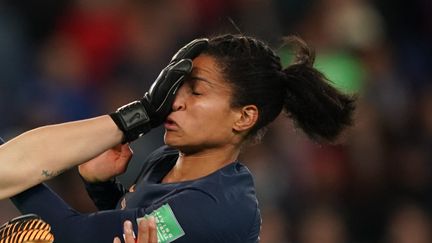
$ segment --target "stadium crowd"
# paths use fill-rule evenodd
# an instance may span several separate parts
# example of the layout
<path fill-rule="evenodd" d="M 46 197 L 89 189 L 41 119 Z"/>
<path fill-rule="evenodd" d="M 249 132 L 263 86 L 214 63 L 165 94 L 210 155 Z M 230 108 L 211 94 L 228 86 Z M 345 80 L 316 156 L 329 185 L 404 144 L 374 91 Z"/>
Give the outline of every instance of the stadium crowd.
<path fill-rule="evenodd" d="M 5 0 L 0 2 L 0 115 L 0 136 L 7 140 L 24 131 L 43 125 L 81 119 L 111 112 L 119 106 L 140 97 L 148 88 L 173 52 L 193 38 L 229 32 L 234 33 L 240 32 L 260 37 L 275 47 L 280 46 L 283 35 L 298 34 L 318 52 L 316 67 L 324 72 L 338 88 L 358 96 L 358 104 L 354 127 L 348 131 L 334 144 L 319 144 L 308 139 L 282 116 L 271 126 L 266 137 L 261 143 L 245 149 L 242 155 L 254 175 L 263 218 L 261 243 L 334 243 L 353 242 L 422 243 L 432 242 L 432 68 L 432 4 L 425 0 L 399 1 L 381 0 L 167 0 L 149 1 L 127 0 L 89 1 L 82 0 L 16 1 Z M 87 195 L 76 170 L 72 169 L 47 183 L 71 205 L 83 213 L 96 210 Z M 146 151 L 151 151 L 161 145 L 163 128 L 148 133 L 131 146 L 143 148 L 136 153 L 126 174 L 119 179 L 129 186 L 140 169 L 140 162 L 147 156 Z M 20 215 L 7 199 L 0 202 L 0 223 Z M 291 57 L 284 47 L 279 47 L 279 53 L 288 64 Z"/>

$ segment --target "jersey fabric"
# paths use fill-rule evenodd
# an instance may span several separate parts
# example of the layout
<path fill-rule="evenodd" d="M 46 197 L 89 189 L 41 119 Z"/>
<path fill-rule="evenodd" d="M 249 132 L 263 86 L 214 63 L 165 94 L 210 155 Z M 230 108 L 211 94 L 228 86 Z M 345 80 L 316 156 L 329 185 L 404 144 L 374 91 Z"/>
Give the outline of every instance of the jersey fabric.
<path fill-rule="evenodd" d="M 133 222 L 134 230 L 137 231 L 137 219 L 149 214 L 156 212 L 163 206 L 168 205 L 184 234 L 172 242 L 179 243 L 200 243 L 205 242 L 254 243 L 259 241 L 259 235 L 261 219 L 251 173 L 245 166 L 236 161 L 200 179 L 176 183 L 161 183 L 162 179 L 174 165 L 178 157 L 178 151 L 164 146 L 151 154 L 147 159 L 132 191 L 127 193 L 122 186 L 115 181 L 95 184 L 85 184 L 90 196 L 101 211 L 90 214 L 81 214 L 71 208 L 51 190 L 42 184 L 28 190 L 12 198 L 13 203 L 23 213 L 35 213 L 51 225 L 56 241 L 60 243 L 91 242 L 112 242 L 114 237 L 122 235 L 123 222 L 128 219 Z"/>

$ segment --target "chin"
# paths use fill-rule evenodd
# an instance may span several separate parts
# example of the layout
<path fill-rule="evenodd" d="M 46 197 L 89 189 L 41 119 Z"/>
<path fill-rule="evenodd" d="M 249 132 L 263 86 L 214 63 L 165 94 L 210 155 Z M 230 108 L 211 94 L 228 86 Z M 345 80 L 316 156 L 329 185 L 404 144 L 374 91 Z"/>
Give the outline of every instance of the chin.
<path fill-rule="evenodd" d="M 203 148 L 200 146 L 195 146 L 188 144 L 186 144 L 183 142 L 176 141 L 165 138 L 164 141 L 165 144 L 170 147 L 179 150 L 181 153 L 186 154 L 193 154 L 198 152 Z"/>
<path fill-rule="evenodd" d="M 183 139 L 181 139 L 181 138 L 168 135 L 165 133 L 164 139 L 164 143 L 169 146 L 173 148 L 179 149 L 180 148 L 184 146 L 185 146 Z"/>
<path fill-rule="evenodd" d="M 185 148 L 189 146 L 183 143 L 177 142 L 179 141 L 174 141 L 165 139 L 164 142 L 167 146 L 177 149 L 181 151 Z"/>
<path fill-rule="evenodd" d="M 172 147 L 174 147 L 175 143 L 175 139 L 170 135 L 166 133 L 168 132 L 165 132 L 164 137 L 164 143 L 169 146 Z"/>

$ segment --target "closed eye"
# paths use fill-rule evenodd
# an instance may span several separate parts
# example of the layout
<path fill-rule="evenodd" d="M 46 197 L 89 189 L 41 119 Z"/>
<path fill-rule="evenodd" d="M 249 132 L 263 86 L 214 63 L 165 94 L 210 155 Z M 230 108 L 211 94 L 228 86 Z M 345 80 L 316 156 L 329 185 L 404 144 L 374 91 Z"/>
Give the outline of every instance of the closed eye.
<path fill-rule="evenodd" d="M 199 85 L 197 81 L 198 80 L 193 80 L 193 82 L 192 82 L 190 87 L 191 93 L 192 95 L 197 96 L 202 95 L 202 91 L 201 93 L 200 88 L 196 87 Z"/>
<path fill-rule="evenodd" d="M 190 94 L 191 94 L 194 96 L 199 96 L 203 95 L 206 92 L 207 88 L 205 82 L 203 82 L 203 80 L 197 77 L 191 76 L 187 82 L 187 84 L 189 87 Z"/>
<path fill-rule="evenodd" d="M 192 95 L 198 96 L 202 94 L 196 91 L 192 90 Z"/>

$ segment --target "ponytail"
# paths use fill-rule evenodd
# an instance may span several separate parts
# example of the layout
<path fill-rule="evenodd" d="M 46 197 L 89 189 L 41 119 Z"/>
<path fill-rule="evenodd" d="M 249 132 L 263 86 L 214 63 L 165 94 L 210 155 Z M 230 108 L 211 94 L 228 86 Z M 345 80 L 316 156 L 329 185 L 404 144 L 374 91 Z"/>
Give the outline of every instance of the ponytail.
<path fill-rule="evenodd" d="M 352 117 L 355 106 L 355 98 L 345 94 L 343 94 L 331 85 L 329 80 L 319 71 L 312 66 L 315 60 L 315 52 L 309 48 L 304 41 L 296 37 L 290 37 L 285 39 L 286 43 L 294 45 L 297 49 L 293 64 L 282 70 L 284 74 L 287 89 L 284 100 L 283 109 L 306 134 L 313 139 L 331 141 L 335 139 L 344 128 L 352 124 Z"/>
<path fill-rule="evenodd" d="M 267 44 L 252 37 L 228 34 L 211 38 L 208 47 L 203 53 L 214 57 L 217 62 L 226 81 L 232 85 L 233 93 L 231 103 L 232 107 L 240 107 L 251 104 L 256 105 L 259 111 L 259 116 L 255 126 L 248 132 L 248 137 L 258 138 L 262 136 L 267 126 L 284 110 L 304 132 L 314 139 L 334 140 L 344 127 L 351 125 L 351 119 L 354 108 L 354 99 L 341 93 L 329 84 L 325 76 L 313 67 L 315 55 L 301 39 L 293 37 L 286 39 L 287 43 L 297 48 L 296 54 L 293 64 L 283 70 L 280 58 Z"/>

